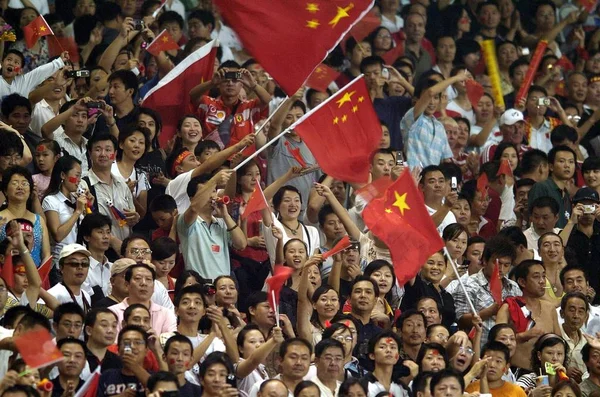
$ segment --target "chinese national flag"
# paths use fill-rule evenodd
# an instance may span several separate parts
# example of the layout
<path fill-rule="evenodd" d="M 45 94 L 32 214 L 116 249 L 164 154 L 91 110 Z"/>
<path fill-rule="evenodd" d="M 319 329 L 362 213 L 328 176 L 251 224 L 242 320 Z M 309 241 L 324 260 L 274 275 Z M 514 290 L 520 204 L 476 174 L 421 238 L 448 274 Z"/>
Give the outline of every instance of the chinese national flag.
<path fill-rule="evenodd" d="M 476 81 L 470 79 L 465 81 L 465 85 L 466 89 L 467 97 L 469 101 L 473 107 L 477 107 L 480 99 L 484 94 L 484 89 L 482 85 Z"/>
<path fill-rule="evenodd" d="M 243 220 L 247 218 L 250 214 L 254 212 L 264 210 L 262 209 L 268 208 L 268 204 L 265 197 L 263 192 L 259 184 L 257 184 L 255 189 L 247 203 L 243 213 L 242 212 L 241 219 Z"/>
<path fill-rule="evenodd" d="M 186 114 L 191 113 L 189 91 L 198 84 L 211 80 L 214 72 L 214 63 L 217 50 L 214 40 L 195 51 L 182 61 L 159 81 L 157 85 L 147 93 L 142 102 L 142 106 L 151 108 L 160 113 L 162 118 L 163 126 L 159 139 L 160 147 L 167 147 L 167 142 L 175 135 L 179 120 Z"/>
<path fill-rule="evenodd" d="M 389 248 L 394 266 L 396 276 L 400 285 L 402 285 L 415 276 L 430 256 L 444 247 L 444 243 L 439 234 L 425 206 L 422 194 L 418 191 L 409 171 L 405 169 L 398 179 L 388 188 L 384 196 L 371 201 L 364 209 L 363 216 L 366 225 L 374 235 L 381 239 Z"/>
<path fill-rule="evenodd" d="M 51 257 L 50 255 L 42 264 L 38 269 L 37 269 L 42 282 L 42 288 L 46 289 L 50 289 L 49 274 L 52 267 L 53 259 L 52 255 Z"/>
<path fill-rule="evenodd" d="M 40 37 L 48 35 L 54 35 L 50 27 L 45 20 L 41 15 L 36 18 L 33 21 L 23 28 L 23 32 L 25 37 L 25 41 L 27 48 L 32 48 Z"/>
<path fill-rule="evenodd" d="M 328 66 L 321 63 L 313 72 L 310 76 L 306 82 L 307 86 L 321 92 L 325 92 L 331 82 L 337 79 L 340 73 Z"/>
<path fill-rule="evenodd" d="M 303 117 L 293 125 L 295 132 L 300 135 L 316 159 L 324 173 L 334 178 L 348 182 L 365 183 L 369 180 L 370 157 L 378 147 L 382 132 L 379 120 L 373 108 L 366 85 L 362 77 L 358 77 Z"/>
<path fill-rule="evenodd" d="M 501 161 L 497 174 L 497 176 L 503 175 L 507 176 L 512 177 L 514 176 L 508 160 L 506 159 L 505 159 Z"/>
<path fill-rule="evenodd" d="M 275 80 L 288 95 L 292 95 L 300 88 L 311 73 L 350 30 L 372 7 L 374 0 L 281 1 L 265 0 L 214 0 L 225 22 L 236 32 L 244 47 L 264 68 Z"/>
<path fill-rule="evenodd" d="M 281 265 L 275 265 L 273 272 L 273 276 L 270 277 L 265 280 L 268 288 L 267 288 L 269 303 L 271 307 L 276 312 L 279 302 L 280 293 L 285 283 L 295 270 L 293 268 Z"/>
<path fill-rule="evenodd" d="M 65 359 L 57 347 L 52 336 L 47 329 L 41 327 L 37 327 L 30 331 L 25 333 L 13 339 L 18 351 L 27 365 L 33 369 L 44 367 Z"/>
<path fill-rule="evenodd" d="M 490 279 L 489 284 L 490 291 L 494 300 L 498 305 L 502 305 L 502 284 L 499 272 L 499 264 L 497 259 L 494 265 L 493 271 Z"/>
<path fill-rule="evenodd" d="M 73 397 L 96 397 L 98 389 L 101 372 L 101 366 L 98 366 L 96 370 L 88 377 L 83 385 L 77 392 Z"/>
<path fill-rule="evenodd" d="M 374 30 L 381 25 L 381 20 L 372 9 L 368 14 L 363 17 L 350 31 L 349 35 L 351 35 L 357 42 L 361 42 L 365 38 Z"/>
<path fill-rule="evenodd" d="M 155 56 L 159 56 L 160 52 L 163 51 L 175 50 L 179 49 L 179 47 L 170 34 L 164 29 L 146 48 L 147 52 Z"/>

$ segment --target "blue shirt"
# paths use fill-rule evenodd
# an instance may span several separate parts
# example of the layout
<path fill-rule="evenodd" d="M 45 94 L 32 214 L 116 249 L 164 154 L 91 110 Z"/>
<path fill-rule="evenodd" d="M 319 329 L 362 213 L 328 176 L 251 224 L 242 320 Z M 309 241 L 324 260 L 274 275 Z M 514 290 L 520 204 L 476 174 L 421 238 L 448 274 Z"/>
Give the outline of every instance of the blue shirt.
<path fill-rule="evenodd" d="M 414 120 L 414 106 L 406 114 L 402 120 L 400 126 L 402 131 L 402 135 L 406 137 L 406 145 L 407 161 L 410 168 L 417 166 L 425 167 L 431 165 L 439 165 L 442 160 L 452 158 L 453 154 L 450 148 L 444 126 L 434 116 L 428 116 L 423 112 L 416 120 Z"/>

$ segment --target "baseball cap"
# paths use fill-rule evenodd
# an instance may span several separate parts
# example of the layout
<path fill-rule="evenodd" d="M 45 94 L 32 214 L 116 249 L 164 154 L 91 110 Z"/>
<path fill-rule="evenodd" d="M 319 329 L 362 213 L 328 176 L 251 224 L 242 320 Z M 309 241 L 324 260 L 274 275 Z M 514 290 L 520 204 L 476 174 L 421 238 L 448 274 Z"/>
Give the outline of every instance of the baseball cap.
<path fill-rule="evenodd" d="M 578 190 L 574 196 L 572 202 L 575 203 L 588 200 L 596 203 L 600 203 L 600 197 L 597 191 L 589 187 L 583 187 Z"/>
<path fill-rule="evenodd" d="M 524 117 L 522 112 L 516 109 L 510 109 L 508 110 L 507 110 L 501 115 L 499 123 L 500 126 L 505 125 L 513 125 L 518 122 L 520 121 L 524 121 Z"/>
<path fill-rule="evenodd" d="M 135 260 L 128 258 L 122 258 L 117 260 L 112 264 L 111 269 L 111 277 L 126 271 L 129 267 L 137 263 Z"/>
<path fill-rule="evenodd" d="M 75 244 L 69 244 L 64 246 L 61 251 L 59 255 L 59 261 L 75 253 L 82 253 L 89 257 L 91 256 L 91 254 L 83 245 L 74 243 Z"/>

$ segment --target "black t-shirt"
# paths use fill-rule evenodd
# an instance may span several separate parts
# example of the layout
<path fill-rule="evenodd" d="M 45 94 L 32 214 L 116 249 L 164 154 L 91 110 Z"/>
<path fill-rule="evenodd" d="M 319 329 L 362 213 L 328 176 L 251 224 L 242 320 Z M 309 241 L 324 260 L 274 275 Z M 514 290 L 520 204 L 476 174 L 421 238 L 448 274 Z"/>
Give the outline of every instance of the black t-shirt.
<path fill-rule="evenodd" d="M 96 308 L 107 308 L 114 305 L 120 303 L 114 300 L 109 297 L 106 297 L 92 304 L 93 307 Z"/>
<path fill-rule="evenodd" d="M 64 394 L 64 389 L 60 383 L 59 378 L 59 377 L 56 378 L 52 380 L 53 387 L 51 397 L 60 397 Z M 79 391 L 79 389 L 83 386 L 84 382 L 85 381 L 80 378 L 77 387 L 75 388 L 75 392 Z"/>
<path fill-rule="evenodd" d="M 121 359 L 118 355 L 108 350 L 106 352 L 103 360 L 101 361 L 88 349 L 86 347 L 86 359 L 89 365 L 90 371 L 91 372 L 95 371 L 99 364 L 101 366 L 103 371 L 109 369 L 120 369 L 123 367 Z"/>
<path fill-rule="evenodd" d="M 122 393 L 128 388 L 136 391 L 136 397 L 145 397 L 145 389 L 142 383 L 134 376 L 123 375 L 120 369 L 110 369 L 102 372 L 99 382 L 97 394 L 97 397 L 105 397 L 114 396 Z"/>
<path fill-rule="evenodd" d="M 456 320 L 456 313 L 454 300 L 451 294 L 450 294 L 442 288 L 440 292 L 430 283 L 425 281 L 418 274 L 412 287 L 409 282 L 404 285 L 405 293 L 400 308 L 403 311 L 416 308 L 417 301 L 423 297 L 429 297 L 434 299 L 438 303 L 442 316 L 442 323 L 449 328 Z"/>
<path fill-rule="evenodd" d="M 180 394 L 182 396 L 201 396 L 202 394 L 202 389 L 200 386 L 193 384 L 187 381 L 184 385 L 179 388 Z"/>

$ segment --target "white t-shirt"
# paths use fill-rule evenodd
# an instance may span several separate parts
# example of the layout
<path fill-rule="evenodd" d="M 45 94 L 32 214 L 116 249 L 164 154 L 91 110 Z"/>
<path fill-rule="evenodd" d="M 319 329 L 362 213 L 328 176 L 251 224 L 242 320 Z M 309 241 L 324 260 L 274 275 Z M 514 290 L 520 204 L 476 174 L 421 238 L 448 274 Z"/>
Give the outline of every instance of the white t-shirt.
<path fill-rule="evenodd" d="M 177 205 L 178 213 L 183 214 L 190 206 L 190 200 L 187 194 L 187 187 L 191 179 L 193 170 L 184 173 L 179 175 L 168 183 L 167 188 L 166 186 L 165 194 L 172 196 L 175 200 Z"/>
<path fill-rule="evenodd" d="M 442 222 L 437 228 L 438 232 L 441 236 L 445 227 L 449 225 L 457 222 L 455 216 L 452 212 L 453 211 L 448 211 L 447 215 L 445 217 Z M 438 211 L 426 205 L 427 210 L 430 216 L 436 213 Z"/>
<path fill-rule="evenodd" d="M 476 121 L 476 118 L 473 109 L 469 110 L 466 110 L 461 107 L 455 100 L 453 100 L 447 105 L 446 110 L 450 110 L 460 114 L 463 117 L 469 120 L 471 126 L 475 125 Z"/>
<path fill-rule="evenodd" d="M 133 195 L 135 198 L 139 197 L 142 192 L 150 189 L 150 184 L 148 180 L 145 172 L 140 171 L 134 167 L 133 171 L 130 175 L 126 177 L 121 174 L 117 164 L 115 161 L 112 165 L 111 170 L 112 174 L 121 175 L 126 181 L 130 180 L 138 182 L 134 190 Z"/>
<path fill-rule="evenodd" d="M 66 288 L 61 282 L 47 291 L 51 295 L 55 297 L 58 301 L 60 305 L 61 304 L 69 302 L 73 302 L 73 300 Z M 78 305 L 85 311 L 90 308 L 91 303 L 91 299 L 89 294 L 82 289 L 79 295 L 74 295 L 75 300 Z M 41 299 L 37 303 L 44 303 Z M 87 303 L 87 305 L 84 305 L 84 298 Z"/>
<path fill-rule="evenodd" d="M 60 190 L 57 194 L 50 195 L 45 197 L 42 203 L 42 208 L 44 212 L 52 211 L 57 213 L 59 217 L 59 221 L 61 225 L 67 222 L 73 215 L 74 209 L 65 204 L 66 199 L 70 201 Z M 77 238 L 78 228 L 76 224 L 75 224 L 64 239 L 58 243 L 53 241 L 52 248 L 52 254 L 57 264 L 58 258 L 63 246 L 69 244 L 75 243 Z M 82 214 L 80 218 L 81 221 L 86 214 Z"/>

